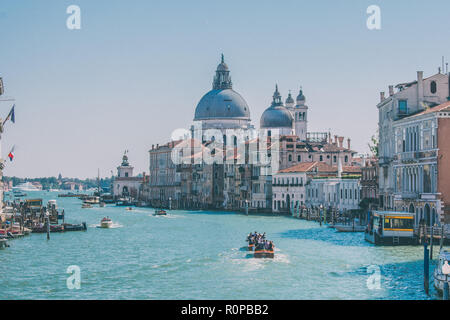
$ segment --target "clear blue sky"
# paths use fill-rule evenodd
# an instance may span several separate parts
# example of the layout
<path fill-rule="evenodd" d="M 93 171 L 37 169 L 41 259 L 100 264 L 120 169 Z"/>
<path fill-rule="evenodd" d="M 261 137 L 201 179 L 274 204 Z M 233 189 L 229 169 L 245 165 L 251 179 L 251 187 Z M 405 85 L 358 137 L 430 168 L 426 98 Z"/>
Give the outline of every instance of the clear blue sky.
<path fill-rule="evenodd" d="M 6 95 L 16 98 L 16 125 L 8 124 L 2 137 L 2 154 L 5 158 L 11 146 L 16 144 L 16 160 L 5 167 L 4 174 L 26 177 L 51 176 L 94 177 L 99 167 L 103 176 L 108 176 L 120 162 L 123 151 L 128 148 L 130 160 L 137 172 L 148 171 L 148 152 L 151 144 L 167 142 L 173 129 L 188 126 L 192 121 L 196 104 L 209 89 L 222 51 L 230 68 L 234 87 L 249 103 L 253 123 L 258 127 L 260 115 L 269 106 L 276 82 L 285 100 L 289 89 L 296 95 L 301 84 L 307 99 L 310 131 L 328 131 L 351 138 L 353 148 L 360 152 L 368 152 L 367 143 L 377 127 L 377 104 L 380 91 L 386 91 L 389 84 L 415 80 L 417 70 L 423 70 L 426 77 L 436 73 L 442 56 L 449 57 L 450 4 L 448 0 L 438 1 L 343 1 L 230 1 L 151 1 L 73 0 L 69 1 L 1 0 L 0 13 L 0 75 L 5 81 Z M 81 7 L 82 30 L 66 29 L 66 7 L 74 3 Z M 371 31 L 366 28 L 366 8 L 372 4 L 381 6 L 381 30 Z M 10 109 L 10 103 L 0 102 L 0 116 L 5 117 Z"/>

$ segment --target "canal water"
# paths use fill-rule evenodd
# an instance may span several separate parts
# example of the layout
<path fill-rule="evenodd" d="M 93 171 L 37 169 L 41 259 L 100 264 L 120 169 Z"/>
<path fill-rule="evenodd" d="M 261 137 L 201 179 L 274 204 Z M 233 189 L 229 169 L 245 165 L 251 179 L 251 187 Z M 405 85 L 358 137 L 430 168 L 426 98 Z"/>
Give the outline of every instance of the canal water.
<path fill-rule="evenodd" d="M 84 232 L 52 233 L 48 242 L 45 234 L 35 234 L 10 242 L 10 247 L 0 251 L 0 299 L 437 299 L 433 288 L 429 297 L 423 292 L 423 246 L 376 247 L 364 241 L 362 233 L 338 233 L 333 229 L 315 223 L 282 216 L 250 215 L 229 212 L 169 211 L 167 216 L 152 216 L 154 210 L 147 208 L 135 208 L 131 211 L 112 205 L 82 209 L 80 200 L 73 198 L 57 198 L 57 192 L 28 192 L 28 198 L 57 199 L 59 207 L 65 209 L 67 223 L 87 222 L 88 230 Z M 253 259 L 243 249 L 246 235 L 252 231 L 264 232 L 276 245 L 275 259 Z M 69 265 L 80 267 L 81 289 L 69 289 L 67 283 Z M 104 216 L 110 216 L 116 225 L 113 229 L 101 229 L 96 227 Z M 380 281 L 375 280 L 379 271 Z"/>

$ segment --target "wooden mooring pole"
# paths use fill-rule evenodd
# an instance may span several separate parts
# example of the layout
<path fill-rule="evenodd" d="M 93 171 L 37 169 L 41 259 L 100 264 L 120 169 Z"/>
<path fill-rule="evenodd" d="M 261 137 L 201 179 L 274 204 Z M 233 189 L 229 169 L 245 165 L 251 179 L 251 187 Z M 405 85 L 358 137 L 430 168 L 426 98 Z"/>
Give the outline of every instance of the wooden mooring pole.
<path fill-rule="evenodd" d="M 431 226 L 430 239 L 430 260 L 433 260 L 433 248 L 434 232 L 434 228 L 435 227 Z"/>
<path fill-rule="evenodd" d="M 449 290 L 448 275 L 446 275 L 446 277 L 443 287 L 443 300 L 449 300 Z"/>
<path fill-rule="evenodd" d="M 428 246 L 426 238 L 425 237 L 424 246 L 424 288 L 427 295 L 429 294 L 429 251 Z"/>
<path fill-rule="evenodd" d="M 46 217 L 47 231 L 47 240 L 50 240 L 50 225 L 49 216 L 48 213 Z"/>

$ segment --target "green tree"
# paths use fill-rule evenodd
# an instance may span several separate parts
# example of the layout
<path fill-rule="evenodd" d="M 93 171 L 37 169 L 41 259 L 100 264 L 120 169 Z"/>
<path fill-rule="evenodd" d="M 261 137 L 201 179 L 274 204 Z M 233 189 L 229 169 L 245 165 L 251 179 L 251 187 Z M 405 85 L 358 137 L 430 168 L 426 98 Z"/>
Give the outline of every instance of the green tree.
<path fill-rule="evenodd" d="M 368 144 L 370 150 L 374 156 L 378 157 L 379 155 L 379 134 L 377 129 L 377 133 L 371 137 L 371 142 L 369 143 Z"/>

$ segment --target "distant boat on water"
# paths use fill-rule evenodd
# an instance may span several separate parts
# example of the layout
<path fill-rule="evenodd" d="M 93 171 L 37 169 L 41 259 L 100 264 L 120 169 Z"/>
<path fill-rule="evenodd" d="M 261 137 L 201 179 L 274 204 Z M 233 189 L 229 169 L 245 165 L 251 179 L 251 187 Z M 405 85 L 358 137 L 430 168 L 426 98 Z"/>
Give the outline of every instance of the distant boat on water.
<path fill-rule="evenodd" d="M 22 191 L 40 191 L 40 189 L 35 186 L 30 182 L 25 182 L 13 187 L 13 189 L 12 187 L 13 192 Z"/>
<path fill-rule="evenodd" d="M 111 228 L 112 224 L 112 220 L 108 217 L 104 217 L 101 221 L 100 226 L 102 228 Z"/>

